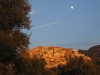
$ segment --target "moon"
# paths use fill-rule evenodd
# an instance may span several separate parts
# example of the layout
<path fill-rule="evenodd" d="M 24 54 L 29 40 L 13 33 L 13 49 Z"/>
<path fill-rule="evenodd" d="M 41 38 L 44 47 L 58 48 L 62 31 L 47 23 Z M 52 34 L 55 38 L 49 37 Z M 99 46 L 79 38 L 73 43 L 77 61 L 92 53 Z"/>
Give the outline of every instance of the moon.
<path fill-rule="evenodd" d="M 71 9 L 74 9 L 74 6 L 71 6 Z"/>

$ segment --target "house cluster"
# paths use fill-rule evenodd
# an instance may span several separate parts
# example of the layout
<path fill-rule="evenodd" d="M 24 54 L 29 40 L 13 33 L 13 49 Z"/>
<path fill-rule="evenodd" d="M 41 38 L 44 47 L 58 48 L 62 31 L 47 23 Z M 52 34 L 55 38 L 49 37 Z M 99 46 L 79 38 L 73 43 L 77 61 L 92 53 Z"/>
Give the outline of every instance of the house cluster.
<path fill-rule="evenodd" d="M 73 57 L 74 59 L 75 55 L 77 57 L 83 57 L 85 61 L 86 60 L 90 60 L 92 59 L 88 57 L 83 54 L 79 53 L 78 50 L 72 50 L 72 48 L 63 48 L 59 46 L 38 46 L 30 50 L 28 50 L 26 51 L 27 55 L 31 58 L 34 56 L 40 57 L 44 58 L 47 64 L 45 67 L 49 68 L 52 67 L 57 67 L 59 65 L 66 65 L 66 64 L 68 61 L 69 57 Z"/>

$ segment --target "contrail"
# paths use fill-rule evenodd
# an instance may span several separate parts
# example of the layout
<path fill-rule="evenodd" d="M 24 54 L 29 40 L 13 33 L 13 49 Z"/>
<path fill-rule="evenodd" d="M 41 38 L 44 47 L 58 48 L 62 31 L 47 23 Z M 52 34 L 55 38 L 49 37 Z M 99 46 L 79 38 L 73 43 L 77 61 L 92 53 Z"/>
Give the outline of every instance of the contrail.
<path fill-rule="evenodd" d="M 48 26 L 54 25 L 57 24 L 66 22 L 71 21 L 77 19 L 83 18 L 96 16 L 100 16 L 100 14 L 96 15 L 93 15 L 80 17 L 74 18 L 69 20 L 59 21 L 61 22 L 56 22 L 48 24 L 46 24 L 39 26 L 33 27 L 34 29 L 43 27 Z"/>
<path fill-rule="evenodd" d="M 69 21 L 71 20 L 66 20 L 64 21 L 56 22 L 52 23 L 39 26 L 34 27 L 34 28 L 38 28 L 48 26 L 57 24 Z"/>

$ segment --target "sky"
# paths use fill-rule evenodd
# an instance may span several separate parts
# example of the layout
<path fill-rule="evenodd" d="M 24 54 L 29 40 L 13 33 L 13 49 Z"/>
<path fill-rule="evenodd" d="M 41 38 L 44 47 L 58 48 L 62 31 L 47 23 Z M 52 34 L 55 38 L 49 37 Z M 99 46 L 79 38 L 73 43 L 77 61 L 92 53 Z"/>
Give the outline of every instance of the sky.
<path fill-rule="evenodd" d="M 31 33 L 30 39 L 31 45 L 30 43 L 29 48 L 33 48 L 37 46 L 61 46 L 65 48 L 70 48 L 70 47 L 74 49 L 81 49 L 86 50 L 93 46 L 98 45 L 100 45 L 100 0 L 30 0 L 29 3 L 31 4 L 32 8 L 30 13 L 30 17 L 32 28 L 27 32 L 30 33 Z"/>

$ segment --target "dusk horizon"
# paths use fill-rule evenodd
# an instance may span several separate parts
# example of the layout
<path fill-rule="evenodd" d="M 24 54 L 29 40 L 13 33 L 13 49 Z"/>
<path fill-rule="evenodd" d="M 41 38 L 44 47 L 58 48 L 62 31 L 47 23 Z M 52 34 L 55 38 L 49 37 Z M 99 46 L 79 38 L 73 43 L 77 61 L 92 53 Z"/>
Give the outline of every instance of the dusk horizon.
<path fill-rule="evenodd" d="M 36 46 L 62 46 L 67 48 L 72 47 L 74 49 L 81 49 L 86 50 L 93 46 L 98 45 L 100 45 L 100 39 L 99 41 L 100 35 L 100 28 L 99 30 L 100 24 L 100 8 L 99 10 L 100 5 L 100 1 L 92 1 L 90 0 L 86 1 L 74 0 L 76 1 L 70 0 L 62 0 L 64 1 L 57 0 L 53 1 L 53 0 L 48 1 L 42 0 L 44 1 L 38 1 L 34 0 L 34 1 L 31 0 L 30 3 L 32 6 L 32 11 L 28 14 L 30 14 L 31 21 L 31 25 L 33 25 L 31 29 L 28 33 L 32 33 L 32 34 L 30 38 L 31 45 L 30 43 L 29 48 L 32 48 Z"/>

